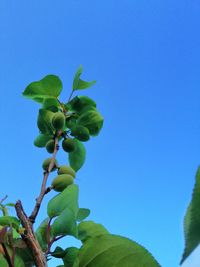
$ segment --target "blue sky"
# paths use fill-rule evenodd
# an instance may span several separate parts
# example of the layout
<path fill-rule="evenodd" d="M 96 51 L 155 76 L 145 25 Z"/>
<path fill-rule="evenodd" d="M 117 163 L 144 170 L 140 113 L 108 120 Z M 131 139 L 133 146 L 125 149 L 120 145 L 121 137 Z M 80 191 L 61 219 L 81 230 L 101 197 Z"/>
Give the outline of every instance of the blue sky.
<path fill-rule="evenodd" d="M 101 135 L 87 143 L 87 160 L 77 179 L 80 189 L 80 206 L 90 208 L 92 212 L 89 218 L 105 225 L 110 232 L 128 237 L 140 243 L 150 250 L 163 267 L 178 267 L 184 244 L 182 224 L 185 211 L 191 197 L 195 173 L 200 161 L 199 151 L 200 143 L 200 93 L 199 89 L 200 83 L 200 39 L 199 35 L 200 21 L 199 13 L 200 2 L 196 0 L 170 0 L 166 1 L 154 0 L 112 0 L 102 1 L 90 0 L 28 1 L 0 0 L 0 55 L 1 125 L 0 137 L 1 143 L 0 156 L 2 166 L 0 170 L 1 183 L 0 196 L 8 194 L 10 202 L 21 198 L 28 213 L 32 210 L 34 200 L 38 193 L 42 177 L 41 163 L 48 156 L 46 152 L 33 146 L 33 141 L 38 132 L 36 125 L 38 105 L 22 98 L 21 94 L 27 84 L 49 74 L 56 74 L 63 80 L 64 88 L 61 98 L 63 102 L 69 95 L 73 74 L 81 63 L 84 67 L 84 79 L 96 79 L 97 83 L 94 87 L 82 93 L 95 99 L 105 119 L 105 123 Z M 46 215 L 45 204 L 52 195 L 46 198 L 38 218 L 38 224 Z M 67 162 L 67 156 L 62 152 L 58 159 L 63 163 Z M 53 262 L 48 266 L 55 266 L 57 262 Z M 65 241 L 66 246 L 71 245 L 69 241 Z"/>

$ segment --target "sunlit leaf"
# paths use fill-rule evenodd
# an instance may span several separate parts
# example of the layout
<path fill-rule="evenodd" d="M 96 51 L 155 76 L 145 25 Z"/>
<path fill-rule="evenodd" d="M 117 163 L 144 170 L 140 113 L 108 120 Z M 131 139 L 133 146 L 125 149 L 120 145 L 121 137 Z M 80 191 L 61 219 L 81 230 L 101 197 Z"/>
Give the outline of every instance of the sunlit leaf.
<path fill-rule="evenodd" d="M 82 221 L 90 215 L 90 210 L 88 209 L 83 208 L 79 208 L 78 214 L 77 217 L 77 221 L 80 221 L 78 222 Z"/>
<path fill-rule="evenodd" d="M 109 233 L 105 227 L 101 224 L 98 224 L 92 221 L 84 221 L 86 222 L 81 222 L 78 226 L 78 238 L 83 242 L 84 242 L 89 238 L 91 238 L 107 234 L 109 234 Z"/>
<path fill-rule="evenodd" d="M 83 69 L 82 65 L 80 65 L 75 74 L 73 82 L 73 90 L 76 90 L 79 82 L 80 77 L 83 71 Z"/>
<path fill-rule="evenodd" d="M 157 262 L 152 256 L 145 248 L 134 242 L 129 239 L 115 235 L 106 234 L 108 235 L 97 236 L 99 237 L 90 238 L 84 243 L 79 252 L 79 257 L 78 255 L 79 262 L 72 267 L 109 267 L 113 266 L 118 267 L 161 267 Z"/>
<path fill-rule="evenodd" d="M 81 64 L 75 74 L 73 82 L 73 91 L 77 90 L 81 90 L 86 89 L 90 87 L 96 83 L 96 81 L 92 81 L 88 82 L 81 79 L 80 78 L 81 75 L 83 71 L 83 68 Z"/>
<path fill-rule="evenodd" d="M 60 215 L 64 209 L 68 208 L 70 209 L 74 212 L 75 216 L 77 216 L 78 210 L 78 186 L 74 184 L 73 184 L 69 186 L 60 193 L 50 200 L 47 207 L 47 211 L 48 215 L 50 218 Z"/>
<path fill-rule="evenodd" d="M 70 208 L 67 208 L 56 218 L 51 227 L 51 232 L 54 237 L 62 235 L 71 235 L 76 237 L 77 236 L 77 232 L 76 217 L 74 213 Z"/>
<path fill-rule="evenodd" d="M 20 225 L 20 221 L 15 217 L 11 216 L 2 216 L 4 217 L 0 217 L 0 225 L 5 226 L 12 226 L 14 228 L 18 229 Z"/>
<path fill-rule="evenodd" d="M 43 103 L 44 99 L 51 97 L 53 97 L 57 98 L 60 94 L 62 90 L 62 83 L 58 76 L 53 75 L 49 75 L 47 76 L 46 76 L 42 79 L 38 81 L 34 82 L 33 82 L 27 86 L 23 93 L 23 96 L 27 97 L 40 103 Z"/>

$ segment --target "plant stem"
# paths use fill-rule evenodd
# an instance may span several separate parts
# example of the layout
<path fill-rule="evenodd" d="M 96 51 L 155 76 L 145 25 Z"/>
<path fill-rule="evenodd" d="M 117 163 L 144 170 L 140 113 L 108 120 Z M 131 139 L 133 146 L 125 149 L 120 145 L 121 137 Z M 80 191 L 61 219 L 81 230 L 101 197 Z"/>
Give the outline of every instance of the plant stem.
<path fill-rule="evenodd" d="M 0 200 L 0 204 L 1 204 L 6 200 L 8 196 L 7 195 L 2 199 Z"/>
<path fill-rule="evenodd" d="M 20 235 L 25 242 L 27 246 L 32 254 L 34 262 L 36 266 L 37 267 L 47 267 L 47 264 L 46 257 L 41 248 L 36 237 L 35 237 L 33 229 L 33 225 L 37 216 L 43 199 L 45 195 L 46 194 L 51 191 L 51 187 L 46 188 L 46 185 L 49 174 L 52 170 L 55 164 L 56 156 L 59 148 L 58 143 L 58 137 L 63 133 L 60 130 L 55 138 L 55 143 L 54 150 L 51 161 L 49 165 L 48 169 L 44 174 L 43 180 L 42 182 L 40 194 L 36 200 L 36 203 L 34 208 L 30 216 L 28 217 L 25 212 L 23 208 L 22 204 L 20 200 L 16 202 L 15 207 L 17 214 L 18 218 L 19 218 L 22 225 L 25 229 L 25 233 Z"/>
<path fill-rule="evenodd" d="M 65 236 L 63 235 L 56 237 L 51 240 L 48 244 L 48 248 L 46 252 L 46 255 L 51 254 L 51 247 L 53 244 L 55 242 L 59 240 Z"/>
<path fill-rule="evenodd" d="M 74 90 L 72 90 L 69 97 L 68 102 L 70 101 L 74 92 Z"/>
<path fill-rule="evenodd" d="M 52 159 L 49 166 L 48 171 L 45 172 L 44 175 L 41 188 L 40 194 L 36 200 L 36 203 L 34 208 L 30 216 L 29 215 L 29 219 L 33 225 L 37 216 L 43 199 L 46 193 L 47 194 L 50 190 L 50 188 L 46 188 L 46 185 L 49 174 L 53 168 L 54 166 L 57 153 L 58 149 L 59 149 L 58 144 L 58 137 L 56 137 L 55 140 L 55 145 L 53 154 Z"/>

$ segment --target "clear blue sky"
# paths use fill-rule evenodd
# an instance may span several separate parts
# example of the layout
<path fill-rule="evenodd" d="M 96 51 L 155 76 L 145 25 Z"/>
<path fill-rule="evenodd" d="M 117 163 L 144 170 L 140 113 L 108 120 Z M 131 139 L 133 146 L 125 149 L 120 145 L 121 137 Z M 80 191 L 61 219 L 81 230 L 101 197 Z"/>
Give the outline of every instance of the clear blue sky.
<path fill-rule="evenodd" d="M 196 0 L 163 0 L 109 0 L 105 1 L 87 0 L 64 0 L 54 1 L 0 0 L 0 56 L 1 128 L 0 135 L 1 145 L 0 154 L 1 162 L 0 175 L 1 179 L 0 196 L 8 194 L 10 202 L 21 198 L 28 213 L 32 210 L 34 200 L 38 193 L 42 177 L 41 162 L 48 156 L 46 152 L 33 146 L 33 141 L 38 132 L 36 125 L 38 105 L 23 98 L 21 94 L 27 84 L 48 74 L 57 74 L 63 80 L 64 88 L 62 99 L 67 99 L 75 70 L 81 63 L 84 67 L 84 79 L 95 79 L 99 82 L 96 86 L 83 93 L 95 99 L 105 119 L 105 124 L 101 135 L 87 143 L 87 162 L 79 173 L 77 181 L 80 186 L 80 206 L 90 208 L 92 212 L 89 218 L 105 225 L 110 232 L 126 236 L 142 244 L 151 251 L 163 267 L 177 267 L 183 250 L 184 245 L 182 223 L 185 210 L 190 199 L 197 167 L 200 163 L 200 56 L 200 2 Z M 50 195 L 45 201 L 39 216 L 39 222 L 46 216 L 45 204 Z M 60 162 L 67 163 L 67 156 L 63 152 L 59 157 Z M 71 244 L 66 240 L 66 246 Z M 57 262 L 50 265 L 55 267 Z"/>

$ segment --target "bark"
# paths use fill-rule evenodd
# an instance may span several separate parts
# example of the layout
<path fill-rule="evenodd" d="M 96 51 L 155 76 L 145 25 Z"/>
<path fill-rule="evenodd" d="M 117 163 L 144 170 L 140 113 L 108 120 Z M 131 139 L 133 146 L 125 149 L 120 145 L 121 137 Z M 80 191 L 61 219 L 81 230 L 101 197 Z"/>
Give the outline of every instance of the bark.
<path fill-rule="evenodd" d="M 27 246 L 32 254 L 36 267 L 47 267 L 47 263 L 45 255 L 42 250 L 34 234 L 32 224 L 29 219 L 27 215 L 25 214 L 21 201 L 17 201 L 16 205 L 15 206 L 16 211 L 19 218 L 23 227 L 25 228 L 25 232 L 22 236 L 22 238 L 25 242 Z"/>

